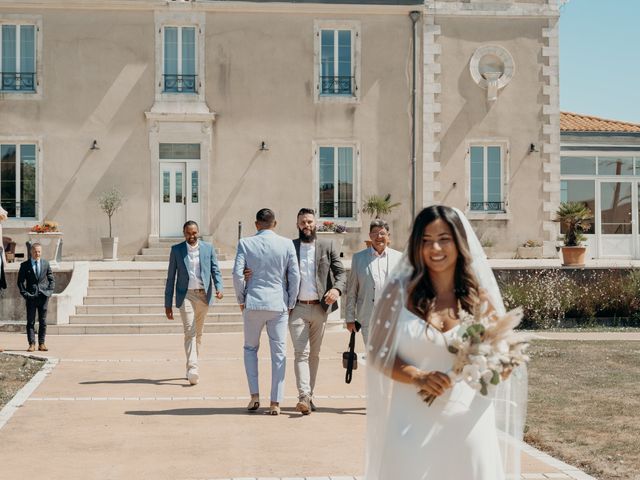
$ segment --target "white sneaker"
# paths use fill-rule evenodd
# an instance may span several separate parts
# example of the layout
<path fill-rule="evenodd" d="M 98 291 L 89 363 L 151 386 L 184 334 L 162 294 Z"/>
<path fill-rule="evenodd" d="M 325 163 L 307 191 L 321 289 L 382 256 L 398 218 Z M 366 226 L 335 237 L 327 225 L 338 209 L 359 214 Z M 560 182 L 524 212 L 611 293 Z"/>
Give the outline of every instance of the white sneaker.
<path fill-rule="evenodd" d="M 199 380 L 199 375 L 197 371 L 196 370 L 192 370 L 187 373 L 187 378 L 190 384 L 194 385 L 198 384 Z"/>

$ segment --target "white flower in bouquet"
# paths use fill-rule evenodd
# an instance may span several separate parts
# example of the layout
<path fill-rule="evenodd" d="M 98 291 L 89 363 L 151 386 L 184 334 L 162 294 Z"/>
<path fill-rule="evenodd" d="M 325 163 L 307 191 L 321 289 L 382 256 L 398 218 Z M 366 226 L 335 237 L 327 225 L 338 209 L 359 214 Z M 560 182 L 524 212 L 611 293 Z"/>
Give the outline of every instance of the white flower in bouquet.
<path fill-rule="evenodd" d="M 522 318 L 522 312 L 520 308 L 512 310 L 501 316 L 489 310 L 485 305 L 476 309 L 474 316 L 461 310 L 460 315 L 460 327 L 455 338 L 448 346 L 449 351 L 456 356 L 453 367 L 449 375 L 454 381 L 463 380 L 480 393 L 486 395 L 504 379 L 506 379 L 512 370 L 522 364 L 528 362 L 529 358 L 525 352 L 528 345 L 527 338 L 513 330 L 519 324 Z"/>

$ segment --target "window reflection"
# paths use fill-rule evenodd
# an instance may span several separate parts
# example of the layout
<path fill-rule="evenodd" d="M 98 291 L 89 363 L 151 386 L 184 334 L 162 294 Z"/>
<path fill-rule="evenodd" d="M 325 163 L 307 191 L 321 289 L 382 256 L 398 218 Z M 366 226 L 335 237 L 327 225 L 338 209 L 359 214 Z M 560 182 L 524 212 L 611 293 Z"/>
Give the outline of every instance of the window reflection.
<path fill-rule="evenodd" d="M 632 234 L 632 228 L 631 186 L 631 182 L 603 182 L 601 185 L 601 198 L 600 202 L 601 212 L 601 234 Z"/>
<path fill-rule="evenodd" d="M 595 214 L 595 180 L 563 180 L 561 183 L 561 202 L 579 202 L 584 204 Z M 590 228 L 583 233 L 588 234 L 592 234 L 595 232 L 594 228 L 595 221 L 593 221 Z M 566 229 L 561 223 L 561 232 L 562 234 L 566 233 Z"/>

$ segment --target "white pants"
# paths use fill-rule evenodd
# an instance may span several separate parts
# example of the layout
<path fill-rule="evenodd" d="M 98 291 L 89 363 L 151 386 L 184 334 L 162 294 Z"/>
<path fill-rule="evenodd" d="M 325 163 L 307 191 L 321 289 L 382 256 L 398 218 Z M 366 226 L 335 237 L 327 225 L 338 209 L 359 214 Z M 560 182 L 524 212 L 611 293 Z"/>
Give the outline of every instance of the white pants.
<path fill-rule="evenodd" d="M 179 308 L 184 330 L 184 346 L 186 357 L 186 367 L 188 371 L 193 370 L 198 371 L 198 355 L 204 327 L 204 323 L 208 310 L 209 306 L 206 300 L 206 293 L 202 290 L 188 290 L 184 302 Z"/>
<path fill-rule="evenodd" d="M 297 303 L 289 319 L 289 329 L 295 353 L 294 368 L 299 399 L 304 396 L 313 397 L 319 363 L 321 346 L 326 326 L 327 314 L 319 304 L 305 304 Z"/>

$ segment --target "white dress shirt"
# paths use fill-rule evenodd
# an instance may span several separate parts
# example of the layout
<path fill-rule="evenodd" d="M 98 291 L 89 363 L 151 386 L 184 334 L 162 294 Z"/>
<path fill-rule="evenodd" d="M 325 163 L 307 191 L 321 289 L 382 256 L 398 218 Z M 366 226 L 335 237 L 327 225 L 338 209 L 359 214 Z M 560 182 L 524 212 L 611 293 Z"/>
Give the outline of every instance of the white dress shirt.
<path fill-rule="evenodd" d="M 316 282 L 316 263 L 315 258 L 316 248 L 315 241 L 310 243 L 300 242 L 300 267 L 301 281 L 298 299 L 305 301 L 319 300 Z"/>
<path fill-rule="evenodd" d="M 193 247 L 187 242 L 188 257 L 189 261 L 188 271 L 189 275 L 189 280 L 188 289 L 203 289 L 204 285 L 202 281 L 202 276 L 200 266 L 200 258 L 199 254 L 200 250 L 199 242 Z"/>
<path fill-rule="evenodd" d="M 372 246 L 371 249 L 373 259 L 370 265 L 374 283 L 374 303 L 377 303 L 382 293 L 382 290 L 389 272 L 389 258 L 386 248 L 380 255 Z"/>

